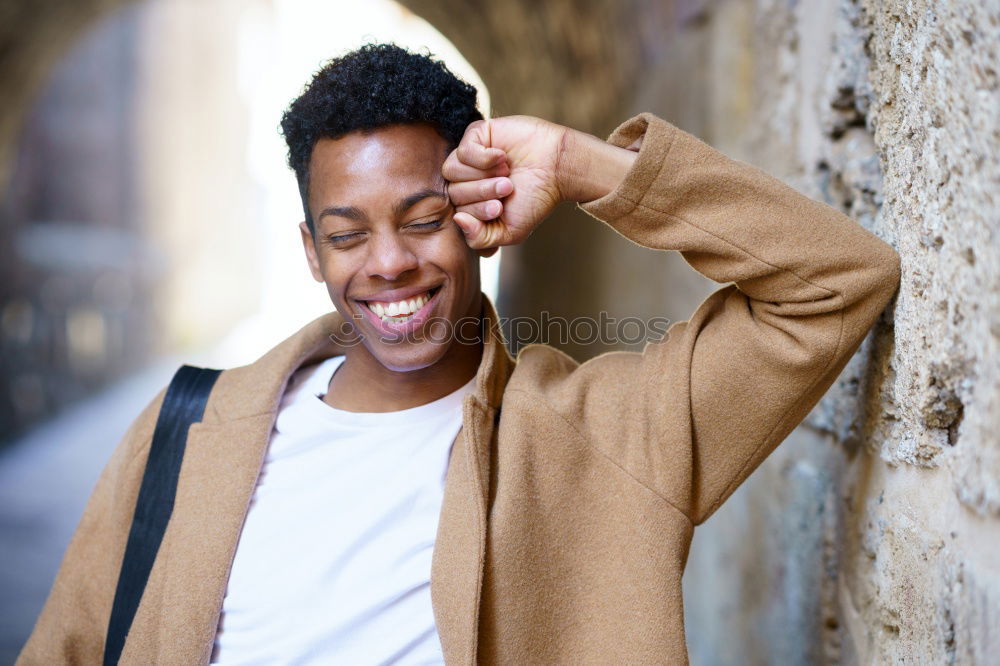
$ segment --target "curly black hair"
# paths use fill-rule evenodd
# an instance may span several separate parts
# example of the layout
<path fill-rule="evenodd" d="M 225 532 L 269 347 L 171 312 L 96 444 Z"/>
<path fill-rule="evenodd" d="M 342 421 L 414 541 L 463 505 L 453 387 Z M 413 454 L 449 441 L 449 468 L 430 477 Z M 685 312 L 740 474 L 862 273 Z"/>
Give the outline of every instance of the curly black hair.
<path fill-rule="evenodd" d="M 389 125 L 428 123 L 446 140 L 449 150 L 457 146 L 468 124 L 483 117 L 478 110 L 476 89 L 453 74 L 444 63 L 429 54 L 417 54 L 393 44 L 369 44 L 326 63 L 314 76 L 301 95 L 291 103 L 281 119 L 281 131 L 288 145 L 288 164 L 295 171 L 309 229 L 314 232 L 314 224 L 308 209 L 309 162 L 315 144 L 319 138 L 338 138 L 354 131 L 372 131 Z"/>

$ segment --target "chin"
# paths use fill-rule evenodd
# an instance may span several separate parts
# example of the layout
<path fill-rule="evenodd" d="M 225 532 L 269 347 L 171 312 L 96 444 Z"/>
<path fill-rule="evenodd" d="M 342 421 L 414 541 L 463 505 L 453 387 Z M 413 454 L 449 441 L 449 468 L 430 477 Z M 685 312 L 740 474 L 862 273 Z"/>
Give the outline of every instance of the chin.
<path fill-rule="evenodd" d="M 370 355 L 374 358 L 386 369 L 396 372 L 412 372 L 432 366 L 442 360 L 448 354 L 451 343 L 443 343 L 425 342 L 421 343 L 403 342 L 397 344 L 378 342 L 371 344 L 366 340 L 363 344 Z"/>

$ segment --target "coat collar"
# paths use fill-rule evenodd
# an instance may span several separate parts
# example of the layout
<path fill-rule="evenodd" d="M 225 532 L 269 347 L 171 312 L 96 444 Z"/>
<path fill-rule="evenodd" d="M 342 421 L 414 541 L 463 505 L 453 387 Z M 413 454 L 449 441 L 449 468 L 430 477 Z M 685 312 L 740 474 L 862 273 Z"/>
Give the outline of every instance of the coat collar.
<path fill-rule="evenodd" d="M 202 421 L 190 429 L 171 522 L 123 655 L 143 664 L 183 657 L 187 663 L 208 663 L 235 551 L 285 388 L 297 368 L 345 352 L 333 335 L 344 322 L 336 312 L 319 317 L 252 364 L 223 372 L 215 384 Z M 445 656 L 449 663 L 474 663 L 476 650 L 479 596 L 484 568 L 491 451 L 495 438 L 495 420 L 514 361 L 506 349 L 495 308 L 484 295 L 482 325 L 484 348 L 473 391 L 463 402 L 463 427 L 452 449 L 432 568 L 432 603 Z"/>

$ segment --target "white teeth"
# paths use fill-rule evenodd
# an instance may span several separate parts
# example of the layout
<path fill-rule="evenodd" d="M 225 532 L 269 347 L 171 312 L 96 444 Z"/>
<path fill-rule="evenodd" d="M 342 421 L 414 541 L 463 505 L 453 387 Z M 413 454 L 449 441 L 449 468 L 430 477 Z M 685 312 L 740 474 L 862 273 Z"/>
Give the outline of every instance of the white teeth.
<path fill-rule="evenodd" d="M 418 311 L 430 300 L 430 296 L 427 292 L 411 299 L 398 301 L 393 303 L 371 302 L 367 305 L 375 314 L 384 320 L 391 317 L 393 321 L 397 323 L 405 321 L 409 319 L 409 315 L 412 315 Z"/>

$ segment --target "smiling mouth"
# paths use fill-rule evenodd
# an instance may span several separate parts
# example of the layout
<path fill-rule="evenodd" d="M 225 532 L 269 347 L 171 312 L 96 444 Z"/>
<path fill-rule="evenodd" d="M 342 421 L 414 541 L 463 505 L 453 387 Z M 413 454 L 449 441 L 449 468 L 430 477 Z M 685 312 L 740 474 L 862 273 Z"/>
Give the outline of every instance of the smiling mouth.
<path fill-rule="evenodd" d="M 410 298 L 392 302 L 376 301 L 361 301 L 361 303 L 379 317 L 383 323 L 389 322 L 398 324 L 412 319 L 413 315 L 426 305 L 441 288 L 435 287 Z"/>

